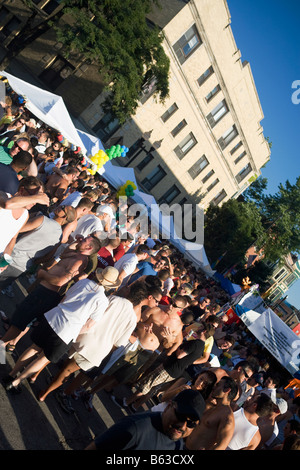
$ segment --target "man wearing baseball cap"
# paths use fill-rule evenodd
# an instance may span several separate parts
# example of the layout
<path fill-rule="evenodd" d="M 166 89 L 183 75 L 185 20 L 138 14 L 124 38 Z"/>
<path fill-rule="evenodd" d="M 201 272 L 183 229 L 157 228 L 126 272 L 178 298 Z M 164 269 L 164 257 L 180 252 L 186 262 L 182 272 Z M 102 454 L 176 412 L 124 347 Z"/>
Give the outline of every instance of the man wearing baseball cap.
<path fill-rule="evenodd" d="M 181 392 L 170 402 L 163 412 L 144 412 L 125 417 L 95 439 L 85 450 L 103 450 L 107 451 L 128 450 L 180 450 L 184 449 L 184 440 L 192 431 L 201 419 L 205 409 L 205 401 L 199 391 L 189 389 Z"/>

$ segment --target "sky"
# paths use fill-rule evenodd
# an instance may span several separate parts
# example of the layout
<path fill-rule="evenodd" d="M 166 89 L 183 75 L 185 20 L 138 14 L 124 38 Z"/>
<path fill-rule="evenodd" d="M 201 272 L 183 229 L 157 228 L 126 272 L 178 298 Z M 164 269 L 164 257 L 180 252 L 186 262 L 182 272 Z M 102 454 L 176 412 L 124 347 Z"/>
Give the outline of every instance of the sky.
<path fill-rule="evenodd" d="M 241 52 L 241 61 L 247 60 L 250 64 L 264 116 L 261 122 L 265 136 L 272 142 L 271 157 L 265 168 L 261 169 L 262 175 L 268 179 L 267 194 L 275 194 L 280 183 L 285 183 L 288 179 L 292 185 L 296 182 L 296 177 L 300 175 L 300 163 L 299 159 L 300 147 L 299 143 L 300 137 L 299 119 L 300 115 L 300 30 L 299 26 L 300 10 L 300 0 L 227 0 L 231 18 L 231 26 L 237 47 Z M 287 292 L 289 303 L 300 309 L 300 279 Z M 299 94 L 295 88 L 297 79 L 299 83 Z"/>

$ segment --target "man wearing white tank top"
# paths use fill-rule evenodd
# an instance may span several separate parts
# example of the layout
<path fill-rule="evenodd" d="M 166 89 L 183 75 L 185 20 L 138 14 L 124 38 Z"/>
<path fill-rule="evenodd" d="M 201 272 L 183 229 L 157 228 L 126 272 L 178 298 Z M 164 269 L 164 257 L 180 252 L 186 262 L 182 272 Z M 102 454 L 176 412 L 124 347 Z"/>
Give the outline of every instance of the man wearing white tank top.
<path fill-rule="evenodd" d="M 1 192 L 0 196 L 0 254 L 6 253 L 6 254 L 11 255 L 13 249 L 18 235 L 20 231 L 27 221 L 29 216 L 28 210 L 37 203 L 41 203 L 49 205 L 49 199 L 47 195 L 43 193 L 41 182 L 36 177 L 29 177 L 21 179 L 18 190 L 15 196 L 10 198 L 8 194 Z M 0 268 L 1 273 L 6 267 L 5 268 Z"/>
<path fill-rule="evenodd" d="M 252 398 L 244 403 L 243 407 L 234 412 L 235 427 L 233 436 L 226 450 L 255 450 L 259 444 L 261 439 L 259 428 L 257 424 L 258 418 L 269 415 L 272 411 L 273 403 L 269 396 L 265 394 L 259 394 L 261 395 L 256 395 Z"/>

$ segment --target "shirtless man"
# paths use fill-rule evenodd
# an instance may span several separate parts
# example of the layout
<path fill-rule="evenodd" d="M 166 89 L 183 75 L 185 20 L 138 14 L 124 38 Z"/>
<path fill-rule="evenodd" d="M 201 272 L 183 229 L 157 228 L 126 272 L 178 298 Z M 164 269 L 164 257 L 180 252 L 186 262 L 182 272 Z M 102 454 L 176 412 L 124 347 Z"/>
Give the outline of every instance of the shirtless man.
<path fill-rule="evenodd" d="M 76 180 L 79 174 L 79 170 L 71 167 L 66 170 L 65 175 L 61 176 L 60 174 L 54 173 L 50 176 L 46 184 L 46 191 L 50 198 L 52 203 L 57 203 L 61 201 L 69 185 Z"/>
<path fill-rule="evenodd" d="M 224 376 L 214 387 L 206 402 L 206 408 L 204 413 L 200 422 L 187 439 L 186 445 L 189 450 L 225 450 L 227 447 L 233 435 L 234 429 L 234 416 L 231 407 L 231 402 L 235 397 L 237 393 L 237 384 L 232 378 Z"/>
<path fill-rule="evenodd" d="M 174 309 L 173 305 L 169 304 L 170 305 L 160 305 L 156 307 L 143 310 L 141 317 L 141 322 L 148 325 L 153 324 L 153 333 L 158 337 L 160 344 L 158 349 L 154 352 L 149 360 L 140 368 L 138 378 L 139 380 L 143 374 L 148 372 L 150 368 L 154 368 L 164 360 L 168 356 L 169 356 L 179 347 L 183 340 L 183 336 L 182 332 L 183 324 L 180 317 Z"/>
<path fill-rule="evenodd" d="M 142 313 L 142 320 L 144 324 L 153 324 L 153 333 L 159 338 L 160 344 L 160 350 L 165 349 L 168 356 L 169 356 L 176 350 L 183 340 L 183 336 L 182 332 L 183 324 L 179 315 L 177 314 L 172 305 L 164 306 L 164 309 L 160 306 L 148 309 Z"/>
<path fill-rule="evenodd" d="M 231 371 L 227 371 L 224 369 L 217 367 L 208 369 L 215 373 L 216 377 L 217 377 L 217 381 L 220 381 L 222 377 L 228 376 L 232 378 L 236 382 L 238 387 L 236 397 L 233 399 L 232 404 L 233 411 L 237 410 L 239 407 L 234 404 L 240 397 L 243 391 L 242 390 L 241 385 L 245 380 L 253 376 L 254 371 L 248 361 L 240 361 Z"/>
<path fill-rule="evenodd" d="M 69 256 L 65 256 L 48 270 L 42 269 L 38 271 L 39 284 L 17 307 L 13 315 L 10 328 L 2 338 L 1 346 L 5 348 L 8 344 L 15 346 L 25 330 L 26 331 L 29 324 L 35 319 L 41 318 L 44 313 L 53 308 L 61 301 L 62 295 L 62 288 L 72 279 L 82 273 L 86 266 L 88 261 L 88 257 L 99 250 L 100 246 L 100 241 L 92 237 L 88 237 L 79 242 L 77 248 Z"/>

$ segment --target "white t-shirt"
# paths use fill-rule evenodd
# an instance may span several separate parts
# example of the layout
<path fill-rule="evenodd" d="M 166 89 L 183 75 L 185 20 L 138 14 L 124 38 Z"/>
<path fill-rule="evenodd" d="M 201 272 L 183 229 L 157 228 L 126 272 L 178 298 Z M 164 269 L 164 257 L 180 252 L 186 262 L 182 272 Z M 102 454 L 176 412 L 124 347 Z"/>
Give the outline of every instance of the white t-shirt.
<path fill-rule="evenodd" d="M 83 216 L 82 216 L 78 221 L 76 229 L 71 234 L 74 239 L 76 235 L 81 235 L 84 237 L 86 237 L 92 233 L 97 232 L 102 233 L 104 230 L 103 225 L 101 221 L 98 217 L 93 214 L 87 214 Z"/>
<path fill-rule="evenodd" d="M 106 296 L 104 287 L 89 279 L 83 279 L 72 285 L 66 294 L 63 301 L 56 307 L 45 313 L 45 317 L 51 327 L 62 340 L 67 344 L 76 339 L 82 327 L 86 322 L 90 318 L 97 322 L 103 315 L 108 306 L 109 302 Z"/>
<path fill-rule="evenodd" d="M 171 277 L 169 277 L 164 283 L 164 294 L 167 295 L 171 290 L 174 286 L 174 283 Z"/>
<path fill-rule="evenodd" d="M 135 253 L 127 253 L 121 257 L 114 265 L 114 266 L 119 272 L 119 273 L 123 270 L 124 270 L 127 276 L 123 279 L 122 285 L 126 284 L 129 278 L 129 277 L 134 271 L 138 263 L 138 258 Z"/>
<path fill-rule="evenodd" d="M 12 210 L 0 208 L 0 254 L 3 252 L 8 244 L 15 236 L 26 222 L 28 216 L 28 212 L 26 208 L 21 216 L 17 219 L 14 218 Z"/>
<path fill-rule="evenodd" d="M 78 204 L 82 198 L 82 193 L 78 191 L 74 191 L 67 196 L 60 205 L 71 206 L 75 208 L 76 208 Z"/>
<path fill-rule="evenodd" d="M 114 296 L 109 296 L 109 305 L 105 312 L 95 326 L 91 328 L 86 333 L 79 335 L 73 345 L 73 349 L 79 353 L 81 357 L 86 358 L 86 364 L 83 362 L 80 363 L 82 369 L 87 370 L 93 366 L 98 367 L 111 350 L 113 346 L 119 346 L 126 345 L 137 324 L 137 317 L 131 302 L 125 298 Z"/>

